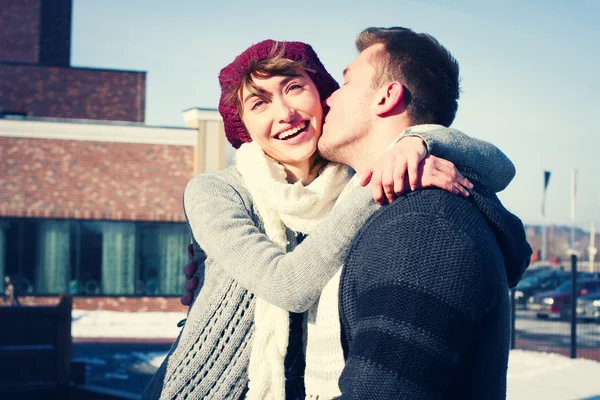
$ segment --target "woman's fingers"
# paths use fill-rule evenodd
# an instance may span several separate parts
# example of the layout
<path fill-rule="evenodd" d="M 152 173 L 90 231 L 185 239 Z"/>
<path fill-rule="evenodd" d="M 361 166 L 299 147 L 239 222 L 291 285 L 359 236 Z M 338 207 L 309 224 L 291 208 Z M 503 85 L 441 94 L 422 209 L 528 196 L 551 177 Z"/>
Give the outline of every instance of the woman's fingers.
<path fill-rule="evenodd" d="M 381 205 L 385 204 L 385 195 L 382 186 L 382 168 L 380 164 L 378 164 L 374 167 L 370 183 L 371 189 L 371 194 L 373 198 L 376 203 Z"/>
<path fill-rule="evenodd" d="M 396 158 L 394 173 L 393 177 L 394 179 L 394 191 L 396 195 L 400 195 L 405 189 L 407 180 L 406 179 L 406 174 L 407 166 L 406 159 L 402 158 Z"/>
<path fill-rule="evenodd" d="M 188 271 L 186 269 L 192 265 L 195 273 L 196 267 L 192 262 L 184 267 L 184 272 L 186 272 L 186 279 L 184 284 L 184 288 L 186 291 L 186 295 L 182 296 L 180 301 L 184 305 L 189 306 L 192 302 L 194 298 L 194 291 L 198 286 L 198 282 L 199 284 L 198 278 L 189 276 L 187 274 Z"/>
<path fill-rule="evenodd" d="M 434 161 L 429 163 L 425 163 L 422 170 L 421 182 L 423 187 L 437 187 L 445 190 L 451 193 L 460 195 L 464 197 L 468 197 L 469 193 L 466 187 L 470 188 L 472 187 L 471 183 L 463 177 L 454 167 L 451 163 L 452 167 L 449 169 L 447 164 Z M 469 184 L 465 187 L 460 183 L 461 181 Z M 459 175 L 462 179 L 457 179 Z"/>
<path fill-rule="evenodd" d="M 365 186 L 371 181 L 372 175 L 373 173 L 372 168 L 368 170 L 359 174 L 359 184 L 364 187 Z"/>
<path fill-rule="evenodd" d="M 432 156 L 422 159 L 418 152 L 403 154 L 391 152 L 383 156 L 366 172 L 360 175 L 360 184 L 364 186 L 370 181 L 372 198 L 380 205 L 393 202 L 395 198 L 409 188 L 415 190 L 421 187 L 434 186 L 465 197 L 469 196 L 468 190 L 473 188 L 472 183 L 461 174 L 451 161 Z"/>
<path fill-rule="evenodd" d="M 184 286 L 185 290 L 189 292 L 192 292 L 197 288 L 198 284 L 198 278 L 194 277 L 190 279 L 186 279 Z"/>
<path fill-rule="evenodd" d="M 181 298 L 181 303 L 186 306 L 190 306 L 193 301 L 194 295 L 193 297 L 193 292 L 188 292 L 183 296 Z"/>
<path fill-rule="evenodd" d="M 433 168 L 449 176 L 454 182 L 459 184 L 467 188 L 472 189 L 473 185 L 470 181 L 461 174 L 452 162 L 435 156 L 429 156 L 424 162 L 425 166 L 429 165 Z"/>
<path fill-rule="evenodd" d="M 419 173 L 419 165 L 421 161 L 417 153 L 413 153 L 415 154 L 408 155 L 406 161 L 408 180 L 411 191 L 413 191 L 417 189 L 420 176 Z"/>
<path fill-rule="evenodd" d="M 183 270 L 184 274 L 186 277 L 186 279 L 190 279 L 195 274 L 197 270 L 197 266 L 192 262 L 186 265 Z"/>
<path fill-rule="evenodd" d="M 388 157 L 383 161 L 382 178 L 382 187 L 385 197 L 388 203 L 392 203 L 396 197 L 395 188 L 395 179 L 396 159 L 393 157 Z"/>

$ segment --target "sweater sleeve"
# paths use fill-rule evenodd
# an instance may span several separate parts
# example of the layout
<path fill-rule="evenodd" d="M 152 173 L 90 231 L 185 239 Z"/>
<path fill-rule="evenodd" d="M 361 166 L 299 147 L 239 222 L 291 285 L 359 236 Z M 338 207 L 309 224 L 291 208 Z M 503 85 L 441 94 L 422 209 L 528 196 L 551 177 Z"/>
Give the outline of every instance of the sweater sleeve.
<path fill-rule="evenodd" d="M 478 256 L 479 252 L 472 240 L 459 229 L 436 216 L 414 213 L 388 218 L 390 209 L 386 208 L 370 221 L 353 245 L 344 268 L 340 296 L 341 316 L 348 343 L 346 364 L 340 379 L 341 399 L 441 399 L 454 373 L 455 367 L 481 314 L 489 307 L 490 298 L 486 300 L 482 286 L 482 263 Z"/>
<path fill-rule="evenodd" d="M 285 310 L 293 312 L 304 312 L 317 300 L 326 284 L 342 265 L 352 240 L 366 220 L 379 208 L 373 201 L 367 188 L 359 187 L 352 190 L 343 201 L 293 251 L 286 254 L 274 244 L 256 226 L 239 193 L 228 183 L 212 175 L 199 175 L 189 182 L 184 193 L 184 210 L 194 238 L 209 258 L 219 265 L 239 283 L 252 293 Z"/>
<path fill-rule="evenodd" d="M 429 153 L 452 162 L 457 166 L 469 167 L 496 193 L 505 189 L 515 176 L 516 170 L 511 160 L 496 146 L 488 142 L 471 137 L 455 129 L 438 126 L 422 125 L 409 128 L 404 131 L 401 137 L 417 136 L 424 140 Z"/>

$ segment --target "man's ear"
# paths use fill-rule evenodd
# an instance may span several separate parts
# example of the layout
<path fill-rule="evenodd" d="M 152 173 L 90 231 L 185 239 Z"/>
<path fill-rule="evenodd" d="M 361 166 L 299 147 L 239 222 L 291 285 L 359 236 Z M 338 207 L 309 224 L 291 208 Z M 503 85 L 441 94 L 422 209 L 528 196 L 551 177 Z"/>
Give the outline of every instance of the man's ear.
<path fill-rule="evenodd" d="M 398 82 L 394 81 L 388 83 L 377 91 L 374 97 L 376 102 L 375 107 L 375 113 L 379 116 L 383 116 L 392 112 L 401 111 L 400 108 L 404 108 L 404 87 Z"/>

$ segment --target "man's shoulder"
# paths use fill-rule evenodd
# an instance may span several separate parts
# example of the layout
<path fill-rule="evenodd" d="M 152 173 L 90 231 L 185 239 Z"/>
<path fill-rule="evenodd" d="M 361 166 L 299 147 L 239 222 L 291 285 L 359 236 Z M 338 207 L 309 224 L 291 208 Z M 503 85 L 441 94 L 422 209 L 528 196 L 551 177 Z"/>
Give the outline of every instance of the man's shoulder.
<path fill-rule="evenodd" d="M 398 198 L 392 205 L 385 206 L 378 210 L 364 226 L 363 231 L 380 229 L 384 225 L 390 225 L 399 231 L 414 231 L 413 227 L 406 225 L 407 220 L 426 226 L 442 224 L 452 226 L 459 230 L 469 227 L 469 231 L 475 226 L 487 226 L 485 218 L 478 209 L 477 205 L 468 198 L 464 198 L 436 188 L 415 191 Z"/>
<path fill-rule="evenodd" d="M 392 204 L 381 209 L 368 221 L 352 243 L 344 265 L 342 289 L 356 288 L 356 293 L 370 290 L 375 286 L 387 287 L 398 286 L 410 291 L 434 293 L 449 304 L 463 304 L 463 296 L 475 296 L 480 300 L 484 291 L 505 288 L 503 258 L 495 236 L 484 217 L 472 200 L 454 195 L 441 190 L 420 190 L 398 199 Z"/>
<path fill-rule="evenodd" d="M 483 263 L 492 262 L 500 266 L 502 257 L 495 236 L 486 219 L 470 198 L 463 198 L 441 190 L 419 190 L 397 199 L 393 204 L 383 207 L 369 219 L 352 243 L 346 261 L 349 270 L 372 271 L 374 276 L 381 274 L 382 264 L 396 266 L 388 272 L 395 275 L 401 268 L 404 275 L 409 268 L 417 275 L 421 274 L 433 264 L 450 265 L 457 269 L 470 268 L 474 271 Z M 428 271 L 435 275 L 440 272 Z"/>

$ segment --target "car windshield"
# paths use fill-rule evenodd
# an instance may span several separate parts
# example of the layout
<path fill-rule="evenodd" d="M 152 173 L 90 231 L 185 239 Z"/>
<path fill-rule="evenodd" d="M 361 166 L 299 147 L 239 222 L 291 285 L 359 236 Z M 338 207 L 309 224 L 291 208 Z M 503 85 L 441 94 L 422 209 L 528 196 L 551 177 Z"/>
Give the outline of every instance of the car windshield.
<path fill-rule="evenodd" d="M 533 278 L 531 277 L 537 276 L 540 274 L 547 273 L 547 272 L 552 270 L 552 267 L 546 266 L 540 266 L 542 267 L 538 267 L 531 269 L 527 269 L 524 273 L 522 277 L 522 279 Z"/>
<path fill-rule="evenodd" d="M 571 285 L 572 285 L 571 281 L 567 281 L 556 288 L 556 291 L 564 292 L 572 290 L 571 289 Z M 577 286 L 577 290 L 581 290 L 582 286 L 581 283 L 578 283 Z"/>
<path fill-rule="evenodd" d="M 527 278 L 529 279 L 524 279 L 517 285 L 517 289 L 522 289 L 532 287 L 537 281 L 536 279 L 532 278 Z"/>
<path fill-rule="evenodd" d="M 590 289 L 591 286 L 594 286 L 593 281 L 591 282 L 588 281 L 588 283 L 584 282 L 578 282 L 577 285 L 577 290 L 580 291 L 585 288 Z M 570 291 L 571 289 L 571 281 L 568 281 L 564 283 L 557 287 L 556 291 Z"/>
<path fill-rule="evenodd" d="M 541 272 L 523 280 L 517 285 L 517 289 L 521 289 L 528 288 L 536 286 L 546 279 L 552 276 L 557 274 L 557 271 L 553 270 L 546 270 L 548 271 Z"/>

